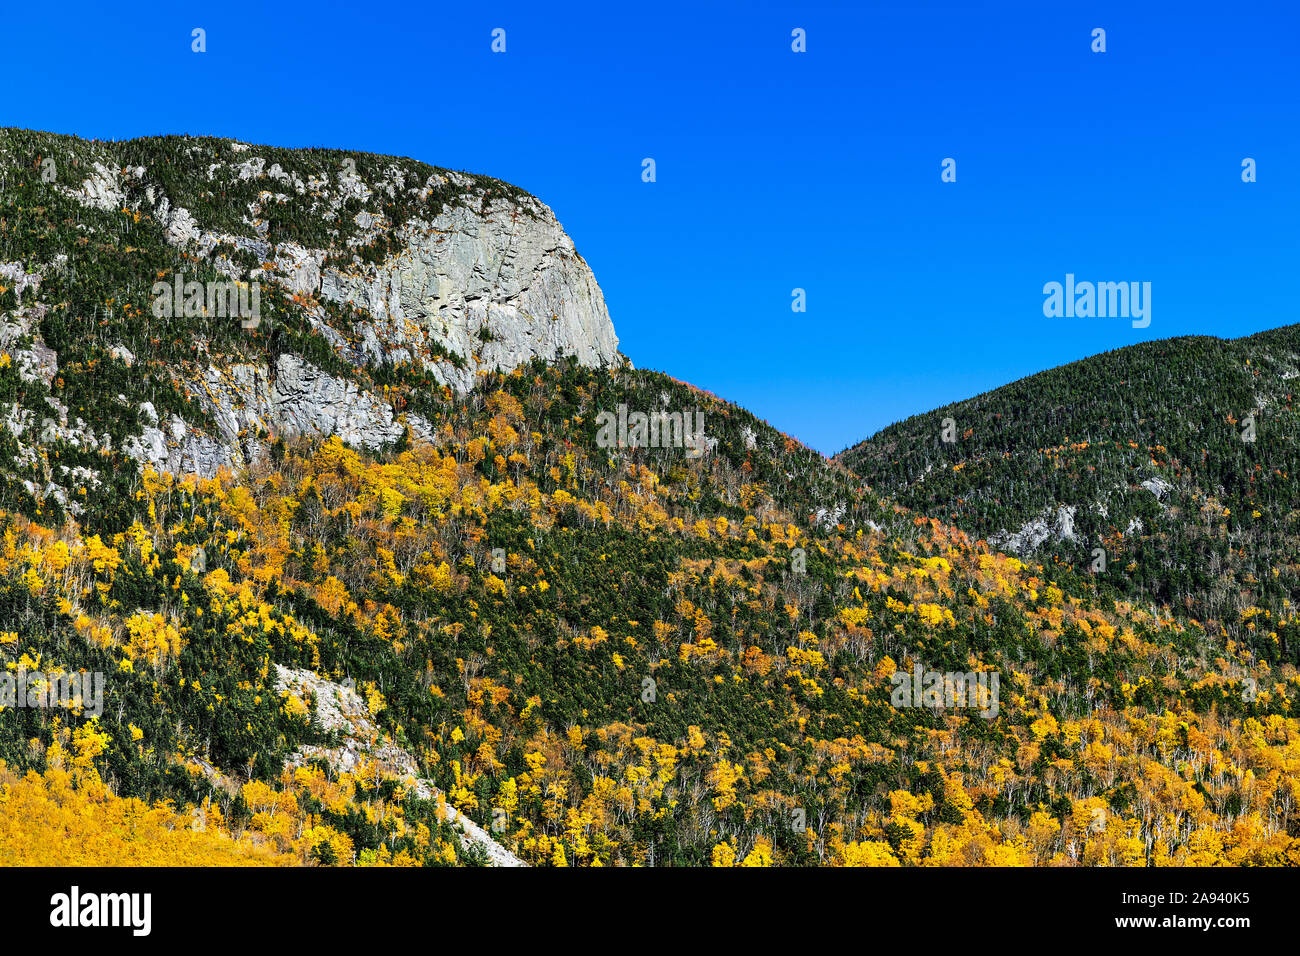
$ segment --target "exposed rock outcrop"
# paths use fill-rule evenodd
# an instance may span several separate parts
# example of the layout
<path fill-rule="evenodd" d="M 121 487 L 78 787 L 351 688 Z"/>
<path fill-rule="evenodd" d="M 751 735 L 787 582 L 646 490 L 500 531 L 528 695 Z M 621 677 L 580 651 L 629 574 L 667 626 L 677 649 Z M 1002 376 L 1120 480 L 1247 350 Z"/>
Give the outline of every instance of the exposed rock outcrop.
<path fill-rule="evenodd" d="M 1076 542 L 1078 538 L 1074 529 L 1076 506 L 1059 505 L 1054 511 L 1049 510 L 1039 517 L 1027 522 L 1015 532 L 1004 531 L 989 537 L 989 545 L 999 549 L 1009 551 L 1021 557 L 1029 557 L 1048 540 Z"/>
<path fill-rule="evenodd" d="M 409 427 L 415 436 L 427 437 L 427 422 L 401 413 L 389 400 L 338 369 L 402 364 L 424 369 L 433 380 L 460 393 L 473 387 L 478 369 L 512 370 L 533 360 L 571 357 L 588 367 L 624 363 L 604 299 L 594 276 L 549 208 L 538 199 L 496 181 L 391 158 L 354 159 L 339 153 L 324 168 L 319 156 L 214 140 L 180 140 L 181 169 L 125 160 L 117 144 L 75 142 L 81 162 L 63 161 L 53 189 L 86 208 L 127 216 L 154 229 L 192 274 L 209 266 L 235 283 L 275 284 L 293 298 L 294 311 L 342 359 L 325 370 L 293 350 L 272 356 L 217 354 L 200 338 L 195 362 L 168 367 L 177 389 L 194 397 L 211 421 L 169 416 L 167 421 L 145 420 L 121 447 L 134 460 L 161 470 L 210 476 L 223 467 L 237 468 L 257 460 L 272 436 L 333 436 L 372 450 L 395 440 Z M 68 264 L 62 254 L 51 263 L 0 263 L 0 284 L 13 288 L 21 304 L 8 339 L 35 334 L 35 342 L 12 356 L 28 374 L 52 381 L 60 358 L 41 341 L 30 314 L 46 307 L 40 300 L 42 276 Z M 150 357 L 135 343 L 112 345 L 111 354 L 132 368 Z M 45 412 L 14 409 L 12 430 L 29 430 Z M 161 273 L 139 277 L 144 284 L 174 278 Z M 286 239 L 286 221 L 304 241 Z"/>
<path fill-rule="evenodd" d="M 351 687 L 324 679 L 310 671 L 293 669 L 277 664 L 277 690 L 290 692 L 304 700 L 309 696 L 315 699 L 315 717 L 325 731 L 337 731 L 343 740 L 338 747 L 305 746 L 288 760 L 289 766 L 300 766 L 312 760 L 324 760 L 336 773 L 354 771 L 363 760 L 372 761 L 386 774 L 400 780 L 423 799 L 441 800 L 443 795 L 429 780 L 418 776 L 418 767 L 414 758 L 377 728 L 366 703 Z M 463 840 L 482 849 L 492 866 L 521 867 L 527 864 L 499 844 L 485 831 L 454 807 L 443 802 L 445 816 L 461 833 Z"/>

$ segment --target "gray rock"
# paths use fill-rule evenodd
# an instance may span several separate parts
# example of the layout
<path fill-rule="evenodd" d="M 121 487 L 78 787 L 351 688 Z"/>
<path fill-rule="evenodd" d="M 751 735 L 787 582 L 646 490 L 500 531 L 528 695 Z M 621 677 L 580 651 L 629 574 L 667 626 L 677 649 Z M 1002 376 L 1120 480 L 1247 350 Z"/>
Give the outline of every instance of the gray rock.
<path fill-rule="evenodd" d="M 1074 526 L 1076 507 L 1061 505 L 1054 510 L 1048 509 L 1043 515 L 1028 522 L 1015 532 L 1003 531 L 991 535 L 988 540 L 990 545 L 1001 550 L 1008 551 L 1022 557 L 1028 557 L 1049 540 L 1077 542 Z"/>
<path fill-rule="evenodd" d="M 1157 499 L 1162 501 L 1172 488 L 1172 484 L 1159 476 L 1141 482 L 1141 487 L 1151 492 Z"/>
<path fill-rule="evenodd" d="M 98 163 L 78 188 L 65 190 L 85 205 L 112 211 L 124 207 L 151 212 L 168 242 L 230 277 L 245 269 L 234 250 L 252 251 L 259 263 L 246 278 L 278 285 L 305 300 L 306 319 L 347 364 L 406 362 L 424 366 L 435 380 L 461 393 L 473 388 L 479 369 L 511 370 L 534 360 L 571 356 L 588 368 L 624 363 L 605 301 L 593 274 L 547 205 L 530 196 L 488 198 L 479 180 L 459 173 L 435 172 L 422 184 L 394 165 L 364 181 L 350 163 L 306 181 L 265 160 L 254 147 L 236 142 L 226 154 L 193 170 L 212 190 L 243 181 L 285 186 L 282 193 L 268 187 L 245 209 L 234 234 L 216 230 L 168 197 L 146 168 L 116 169 L 110 162 Z M 419 438 L 433 438 L 433 426 L 416 416 L 400 417 L 389 402 L 289 352 L 271 362 L 224 364 L 217 358 L 197 375 L 178 369 L 178 386 L 192 394 L 217 425 L 213 431 L 173 416 L 164 423 L 150 406 L 143 427 L 123 448 L 134 459 L 166 471 L 210 476 L 223 467 L 237 469 L 259 459 L 271 434 L 320 438 L 337 435 L 350 444 L 373 450 L 398 439 L 407 426 Z M 356 248 L 384 235 L 392 252 L 382 263 L 367 262 L 339 242 L 328 253 L 294 242 L 268 242 L 269 207 L 296 202 L 298 213 L 314 216 Z M 57 371 L 57 356 L 40 345 L 21 361 L 27 373 L 49 381 Z M 388 222 L 377 195 L 424 203 L 424 208 L 403 224 Z M 40 283 L 18 263 L 0 263 L 26 289 Z M 342 321 L 311 300 L 341 304 L 351 315 Z M 130 365 L 136 358 L 120 346 L 112 351 Z M 11 415 L 11 430 L 28 426 Z"/>
<path fill-rule="evenodd" d="M 301 766 L 312 760 L 324 760 L 337 772 L 347 772 L 355 768 L 362 758 L 373 760 L 384 774 L 399 780 L 422 799 L 436 800 L 441 794 L 429 779 L 418 777 L 418 764 L 412 755 L 395 743 L 377 727 L 365 701 L 353 687 L 328 680 L 311 671 L 288 668 L 276 663 L 276 691 L 294 693 L 301 699 L 314 698 L 316 703 L 315 718 L 325 731 L 338 731 L 345 739 L 340 747 L 330 748 L 306 744 L 287 760 L 287 766 Z M 460 831 L 463 840 L 482 849 L 492 866 L 523 867 L 527 865 L 447 802 L 446 817 Z"/>

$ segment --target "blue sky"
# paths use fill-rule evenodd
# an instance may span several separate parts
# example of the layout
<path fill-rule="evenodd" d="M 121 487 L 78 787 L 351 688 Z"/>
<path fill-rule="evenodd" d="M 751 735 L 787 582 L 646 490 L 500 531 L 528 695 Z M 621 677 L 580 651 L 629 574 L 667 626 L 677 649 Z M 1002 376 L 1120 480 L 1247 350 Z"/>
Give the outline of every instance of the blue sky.
<path fill-rule="evenodd" d="M 553 208 L 600 281 L 625 353 L 639 366 L 660 369 L 737 402 L 815 448 L 831 454 L 893 421 L 1077 358 L 1147 339 L 1186 334 L 1237 336 L 1300 320 L 1294 284 L 1300 252 L 1300 16 L 1290 3 L 851 3 L 334 3 L 102 3 L 24 4 L 6 10 L 0 124 L 113 139 L 165 133 L 218 135 L 291 147 L 318 145 L 396 154 L 500 177 L 535 193 Z M 1152 324 L 1139 330 L 1124 318 L 1044 318 L 1042 286 L 1071 272 L 1080 280 L 1152 282 Z M 207 30 L 208 53 L 189 51 L 193 27 Z M 1241 182 L 1242 158 L 1257 160 L 1258 182 Z M 507 53 L 491 53 L 491 30 L 506 29 Z M 943 158 L 957 160 L 957 182 L 939 181 Z M 807 313 L 791 312 L 792 289 L 806 289 Z M 806 30 L 807 53 L 791 52 L 791 30 Z M 644 157 L 656 159 L 657 182 L 641 182 Z M 1090 51 L 1095 27 L 1106 29 L 1106 53 Z"/>

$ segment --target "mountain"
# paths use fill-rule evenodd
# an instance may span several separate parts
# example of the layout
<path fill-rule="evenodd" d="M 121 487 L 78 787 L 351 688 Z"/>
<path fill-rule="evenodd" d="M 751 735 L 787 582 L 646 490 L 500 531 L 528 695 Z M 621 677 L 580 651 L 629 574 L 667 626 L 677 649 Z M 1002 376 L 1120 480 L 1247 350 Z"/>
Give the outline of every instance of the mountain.
<path fill-rule="evenodd" d="M 9 130 L 0 180 L 0 422 L 0 696 L 0 862 L 354 865 L 1294 865 L 1300 862 L 1300 816 L 1294 792 L 1296 676 L 1170 612 L 1099 589 L 1093 576 L 1004 554 L 946 521 L 880 498 L 855 476 L 727 401 L 623 359 L 594 280 L 543 205 L 508 185 L 395 158 L 171 137 L 108 144 Z M 190 276 L 204 283 L 204 303 L 188 316 Z"/>
<path fill-rule="evenodd" d="M 835 457 L 876 490 L 910 509 L 942 519 L 1019 556 L 1093 577 L 1101 592 L 1178 613 L 1218 638 L 1240 642 L 1273 666 L 1300 662 L 1294 601 L 1300 589 L 1300 424 L 1295 399 L 1300 380 L 1300 324 L 1234 340 L 1188 336 L 1130 346 L 1047 371 L 981 395 L 897 423 Z"/>
<path fill-rule="evenodd" d="M 212 475 L 220 467 L 242 467 L 265 451 L 264 435 L 339 436 L 370 449 L 395 440 L 406 430 L 428 439 L 428 423 L 407 397 L 437 386 L 464 393 L 480 369 L 512 369 L 533 359 L 570 355 L 592 367 L 619 361 L 616 337 L 597 282 L 548 208 L 524 192 L 493 179 L 438 169 L 410 160 L 331 150 L 283 150 L 210 139 L 163 137 L 108 144 L 10 129 L 0 137 L 5 199 L 0 242 L 0 305 L 8 315 L 0 337 L 22 375 L 8 453 L 27 466 L 18 475 L 32 506 L 80 511 L 86 496 L 113 472 L 130 468 L 123 456 L 169 471 Z M 67 448 L 52 471 L 35 462 L 31 437 L 39 431 Z M 217 314 L 212 293 L 230 292 L 258 308 L 254 319 Z"/>

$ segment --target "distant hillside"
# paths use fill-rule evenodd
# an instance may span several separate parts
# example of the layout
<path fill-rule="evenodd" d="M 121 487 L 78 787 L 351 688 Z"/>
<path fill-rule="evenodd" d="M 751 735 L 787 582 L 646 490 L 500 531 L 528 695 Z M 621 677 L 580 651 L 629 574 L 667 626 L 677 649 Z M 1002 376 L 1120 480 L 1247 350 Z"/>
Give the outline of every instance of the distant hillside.
<path fill-rule="evenodd" d="M 1040 373 L 979 396 L 898 422 L 836 457 L 877 491 L 920 513 L 941 518 L 1024 557 L 1089 573 L 1096 565 L 1098 585 L 1106 591 L 1215 623 L 1215 633 L 1246 641 L 1264 660 L 1297 662 L 1300 646 L 1282 623 L 1293 618 L 1300 585 L 1300 427 L 1295 404 L 1300 382 L 1300 324 L 1234 340 L 1188 336 L 1131 346 Z"/>

